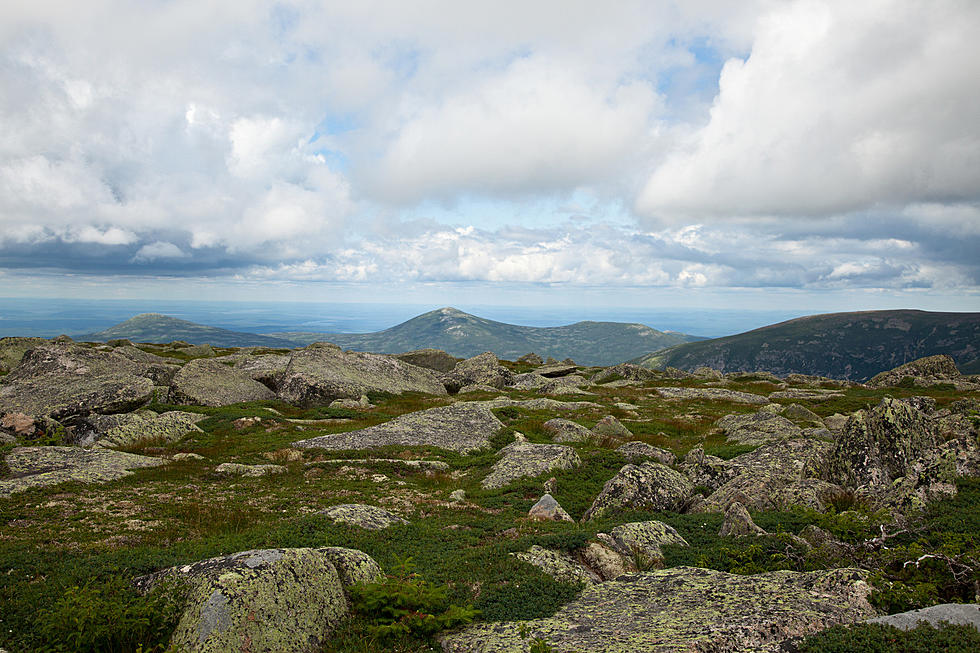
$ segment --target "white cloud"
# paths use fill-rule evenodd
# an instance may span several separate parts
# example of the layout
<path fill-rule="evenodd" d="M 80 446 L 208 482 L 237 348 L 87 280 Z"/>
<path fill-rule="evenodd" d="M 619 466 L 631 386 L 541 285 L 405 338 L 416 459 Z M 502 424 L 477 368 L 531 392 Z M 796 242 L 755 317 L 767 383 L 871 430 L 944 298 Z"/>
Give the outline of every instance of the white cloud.
<path fill-rule="evenodd" d="M 169 242 L 158 241 L 153 243 L 142 246 L 132 258 L 132 261 L 138 263 L 146 263 L 161 259 L 174 259 L 188 257 L 179 247 Z"/>

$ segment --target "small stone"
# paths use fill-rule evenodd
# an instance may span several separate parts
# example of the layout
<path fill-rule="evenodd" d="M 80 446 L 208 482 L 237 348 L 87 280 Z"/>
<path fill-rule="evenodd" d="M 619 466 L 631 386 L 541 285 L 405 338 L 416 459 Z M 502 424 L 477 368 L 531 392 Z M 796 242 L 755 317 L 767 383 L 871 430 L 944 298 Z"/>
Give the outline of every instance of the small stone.
<path fill-rule="evenodd" d="M 617 439 L 628 439 L 634 436 L 618 419 L 611 415 L 607 415 L 598 421 L 591 431 L 598 437 L 605 437 Z"/>
<path fill-rule="evenodd" d="M 726 536 L 739 537 L 755 535 L 763 535 L 767 532 L 755 524 L 744 505 L 738 502 L 734 502 L 729 507 L 725 515 L 725 520 L 719 532 L 719 536 Z"/>
<path fill-rule="evenodd" d="M 461 502 L 465 501 L 466 497 L 465 490 L 461 489 L 457 489 L 450 493 L 449 497 L 451 501 L 456 502 Z"/>
<path fill-rule="evenodd" d="M 543 484 L 543 488 L 546 493 L 553 493 L 556 489 L 557 484 L 557 480 L 555 477 L 551 477 Z"/>
<path fill-rule="evenodd" d="M 572 522 L 574 521 L 550 494 L 546 494 L 533 505 L 528 514 L 529 518 L 540 521 L 561 521 Z"/>

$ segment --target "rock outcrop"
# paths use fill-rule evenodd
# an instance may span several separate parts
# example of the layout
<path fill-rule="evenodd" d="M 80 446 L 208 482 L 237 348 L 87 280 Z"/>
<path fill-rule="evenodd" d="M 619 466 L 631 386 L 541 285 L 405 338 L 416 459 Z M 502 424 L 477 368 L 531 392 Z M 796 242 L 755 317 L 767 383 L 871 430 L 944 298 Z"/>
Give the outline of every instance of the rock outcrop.
<path fill-rule="evenodd" d="M 672 527 L 660 521 L 628 522 L 610 530 L 610 535 L 620 553 L 627 556 L 636 558 L 648 564 L 655 564 L 662 567 L 663 557 L 662 547 L 668 545 L 688 547 L 688 542 Z"/>
<path fill-rule="evenodd" d="M 442 381 L 446 389 L 453 395 L 461 388 L 470 385 L 484 385 L 496 388 L 502 388 L 512 383 L 514 379 L 513 373 L 502 365 L 494 354 L 490 352 L 486 352 L 480 355 L 458 362 L 453 369 L 442 376 Z"/>
<path fill-rule="evenodd" d="M 394 357 L 410 364 L 427 369 L 443 373 L 452 371 L 459 361 L 457 358 L 441 350 L 428 348 L 426 349 L 415 350 L 395 355 Z"/>
<path fill-rule="evenodd" d="M 760 395 L 721 388 L 698 388 L 676 387 L 660 387 L 655 389 L 658 394 L 667 399 L 682 400 L 701 400 L 722 401 L 755 405 L 764 405 L 770 403 L 767 398 Z"/>
<path fill-rule="evenodd" d="M 686 477 L 661 463 L 645 462 L 637 465 L 631 464 L 625 465 L 616 476 L 608 481 L 585 514 L 583 520 L 596 519 L 611 512 L 627 509 L 644 509 L 664 511 L 682 511 L 694 491 L 694 487 Z"/>
<path fill-rule="evenodd" d="M 260 477 L 285 473 L 288 469 L 282 465 L 268 464 L 263 464 L 251 465 L 229 462 L 219 464 L 215 469 L 215 473 L 221 476 L 227 476 L 231 477 L 235 476 L 250 477 Z"/>
<path fill-rule="evenodd" d="M 571 517 L 550 494 L 545 493 L 529 510 L 528 516 L 531 520 L 538 521 L 561 521 L 570 522 L 574 521 Z"/>
<path fill-rule="evenodd" d="M 119 479 L 132 474 L 135 469 L 158 466 L 168 463 L 162 459 L 104 449 L 86 449 L 71 447 L 42 446 L 38 447 L 19 447 L 11 450 L 4 460 L 13 477 L 0 480 L 0 497 L 34 488 L 68 482 L 93 483 L 103 483 Z"/>
<path fill-rule="evenodd" d="M 905 379 L 910 379 L 920 385 L 924 385 L 921 381 L 947 381 L 956 379 L 960 377 L 960 373 L 952 357 L 942 354 L 918 359 L 881 373 L 868 380 L 866 385 L 874 388 L 894 386 L 901 384 Z"/>
<path fill-rule="evenodd" d="M 191 432 L 202 432 L 195 424 L 203 419 L 205 415 L 180 411 L 170 411 L 159 414 L 149 410 L 140 410 L 135 412 L 110 415 L 91 415 L 83 419 L 75 429 L 74 434 L 75 443 L 80 446 L 93 446 L 109 448 L 126 447 L 142 442 L 175 442 Z"/>
<path fill-rule="evenodd" d="M 555 442 L 587 442 L 594 439 L 594 435 L 590 429 L 570 420 L 559 418 L 553 418 L 546 421 L 542 426 L 542 430 L 549 434 Z"/>
<path fill-rule="evenodd" d="M 620 453 L 629 461 L 634 462 L 646 459 L 651 459 L 666 465 L 672 465 L 676 463 L 677 459 L 675 454 L 668 450 L 651 445 L 641 441 L 632 441 L 624 444 L 616 448 L 616 451 Z"/>
<path fill-rule="evenodd" d="M 503 425 L 488 408 L 477 404 L 465 402 L 402 415 L 382 424 L 349 432 L 326 435 L 294 442 L 293 446 L 301 448 L 344 449 L 369 449 L 391 445 L 412 446 L 428 445 L 465 453 L 487 446 L 490 439 L 502 429 Z"/>
<path fill-rule="evenodd" d="M 46 343 L 47 341 L 42 338 L 26 337 L 4 337 L 0 339 L 0 374 L 8 373 L 20 363 L 25 353 L 31 349 Z"/>
<path fill-rule="evenodd" d="M 361 504 L 337 504 L 319 512 L 334 521 L 352 525 L 369 530 L 382 530 L 396 524 L 408 524 L 407 520 L 389 511 L 379 507 Z"/>
<path fill-rule="evenodd" d="M 270 400 L 275 398 L 275 393 L 261 383 L 252 379 L 244 372 L 234 368 L 217 359 L 202 358 L 188 361 L 174 377 L 170 387 L 170 402 L 176 404 L 211 406 L 219 406 L 252 401 Z"/>
<path fill-rule="evenodd" d="M 681 567 L 650 572 L 626 574 L 610 582 L 591 584 L 576 599 L 551 617 L 518 622 L 479 623 L 440 637 L 443 650 L 448 653 L 497 653 L 526 650 L 536 638 L 554 649 L 564 651 L 740 651 L 779 652 L 784 643 L 838 624 L 850 624 L 876 615 L 867 598 L 871 591 L 862 570 L 844 569 L 804 573 L 774 572 L 745 576 L 698 568 Z"/>
<path fill-rule="evenodd" d="M 729 441 L 744 445 L 760 445 L 780 440 L 800 437 L 802 433 L 801 429 L 788 419 L 776 414 L 761 411 L 753 414 L 733 414 L 723 417 L 715 422 L 715 426 L 722 429 L 724 434 Z"/>
<path fill-rule="evenodd" d="M 502 458 L 495 463 L 490 472 L 481 482 L 481 486 L 486 489 L 495 489 L 500 488 L 519 478 L 534 477 L 552 470 L 566 470 L 579 466 L 582 462 L 573 448 L 564 445 L 540 444 L 516 441 L 501 449 Z"/>
<path fill-rule="evenodd" d="M 617 418 L 611 415 L 607 415 L 600 419 L 593 428 L 592 432 L 597 439 L 602 439 L 607 438 L 617 440 L 626 440 L 633 437 L 633 433 L 628 430 Z"/>

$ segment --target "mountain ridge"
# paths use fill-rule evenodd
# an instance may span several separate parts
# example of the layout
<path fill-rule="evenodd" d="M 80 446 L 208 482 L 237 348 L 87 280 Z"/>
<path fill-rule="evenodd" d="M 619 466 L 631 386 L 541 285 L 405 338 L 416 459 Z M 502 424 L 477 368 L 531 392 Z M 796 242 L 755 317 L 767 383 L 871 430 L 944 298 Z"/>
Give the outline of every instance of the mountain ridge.
<path fill-rule="evenodd" d="M 221 347 L 261 346 L 280 348 L 290 348 L 296 346 L 292 342 L 269 336 L 236 331 L 204 325 L 158 313 L 140 313 L 123 322 L 98 332 L 76 336 L 77 340 L 101 342 L 116 339 L 127 339 L 137 342 L 149 342 L 160 343 L 178 340 L 198 344 L 208 344 Z"/>

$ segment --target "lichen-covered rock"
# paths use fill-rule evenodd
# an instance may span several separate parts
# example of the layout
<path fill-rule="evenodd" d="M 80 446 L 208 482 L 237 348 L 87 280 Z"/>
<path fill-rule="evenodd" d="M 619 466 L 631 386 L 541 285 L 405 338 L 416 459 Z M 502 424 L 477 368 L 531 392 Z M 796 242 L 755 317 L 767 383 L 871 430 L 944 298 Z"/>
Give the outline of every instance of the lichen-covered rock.
<path fill-rule="evenodd" d="M 175 404 L 214 406 L 221 406 L 244 402 L 275 399 L 275 395 L 268 387 L 219 360 L 202 358 L 189 361 L 175 376 L 170 386 L 170 401 Z"/>
<path fill-rule="evenodd" d="M 246 551 L 169 569 L 138 579 L 135 584 L 142 591 L 147 591 L 162 580 L 173 579 L 187 587 L 186 607 L 170 640 L 171 648 L 189 653 L 223 653 L 229 651 L 311 653 L 319 648 L 337 625 L 350 614 L 346 589 L 354 583 L 372 580 L 381 572 L 375 562 L 361 552 L 336 548 L 322 549 L 299 548 L 295 549 L 270 549 Z"/>
<path fill-rule="evenodd" d="M 124 447 L 146 441 L 173 442 L 180 439 L 190 432 L 201 432 L 196 423 L 204 419 L 206 415 L 181 411 L 171 411 L 158 414 L 149 410 L 140 410 L 135 412 L 110 415 L 92 415 L 82 420 L 75 430 L 75 442 L 80 446 L 93 446 L 109 448 Z"/>
<path fill-rule="evenodd" d="M 561 418 L 552 418 L 542 424 L 542 430 L 552 436 L 552 439 L 557 442 L 585 442 L 592 441 L 595 437 L 591 430 L 573 421 Z"/>
<path fill-rule="evenodd" d="M 535 390 L 540 388 L 549 384 L 550 380 L 534 372 L 519 374 L 514 375 L 510 387 L 523 390 Z"/>
<path fill-rule="evenodd" d="M 713 380 L 723 380 L 724 376 L 721 371 L 705 366 L 700 366 L 691 371 L 691 375 L 698 378 Z"/>
<path fill-rule="evenodd" d="M 461 402 L 453 405 L 428 409 L 402 415 L 385 423 L 349 432 L 325 435 L 292 443 L 294 447 L 349 450 L 368 449 L 391 445 L 414 446 L 433 446 L 464 453 L 488 446 L 490 438 L 503 429 L 503 425 L 488 408 L 478 403 Z"/>
<path fill-rule="evenodd" d="M 773 401 L 779 399 L 805 400 L 812 402 L 821 402 L 845 396 L 842 392 L 828 389 L 814 388 L 791 388 L 784 390 L 777 391 L 769 394 L 769 399 Z"/>
<path fill-rule="evenodd" d="M 801 422 L 822 424 L 821 417 L 809 409 L 799 404 L 794 403 L 784 407 L 781 412 L 782 416 L 788 419 Z"/>
<path fill-rule="evenodd" d="M 969 625 L 980 631 L 980 605 L 974 604 L 941 604 L 925 608 L 868 619 L 866 623 L 875 623 L 888 625 L 904 630 L 910 630 L 916 628 L 920 623 L 925 622 L 937 628 L 944 622 L 951 624 Z"/>
<path fill-rule="evenodd" d="M 865 487 L 871 489 L 887 488 L 895 480 L 907 475 L 914 464 L 936 448 L 937 442 L 932 423 L 919 411 L 906 402 L 885 398 L 879 405 L 869 410 L 860 410 L 853 415 L 837 439 L 827 459 L 824 476 L 826 480 L 850 487 Z"/>
<path fill-rule="evenodd" d="M 111 351 L 100 351 L 65 342 L 56 344 L 52 343 L 36 346 L 25 353 L 20 363 L 5 377 L 0 387 L 0 412 L 20 412 L 34 417 L 47 416 L 60 421 L 91 413 L 105 413 L 124 412 L 140 407 L 150 400 L 154 386 L 151 380 L 142 375 L 144 370 L 141 365 Z"/>
<path fill-rule="evenodd" d="M 868 380 L 866 385 L 874 388 L 895 386 L 901 383 L 904 379 L 909 378 L 916 380 L 945 381 L 959 378 L 960 373 L 953 359 L 949 355 L 941 354 L 918 359 L 881 373 Z"/>
<path fill-rule="evenodd" d="M 629 431 L 618 419 L 611 415 L 607 415 L 599 420 L 592 429 L 593 434 L 598 438 L 609 438 L 622 440 L 634 437 L 632 432 Z"/>
<path fill-rule="evenodd" d="M 13 449 L 5 458 L 5 462 L 13 477 L 0 480 L 0 497 L 34 488 L 66 482 L 101 483 L 112 481 L 133 474 L 132 470 L 166 464 L 167 460 L 104 449 L 83 449 L 75 447 L 21 447 Z"/>
<path fill-rule="evenodd" d="M 14 439 L 14 437 L 31 438 L 38 432 L 38 427 L 34 417 L 18 412 L 10 412 L 8 413 L 0 413 L 0 433 L 11 436 L 11 443 Z"/>
<path fill-rule="evenodd" d="M 536 444 L 516 441 L 501 449 L 502 458 L 494 464 L 490 472 L 481 482 L 481 486 L 486 489 L 498 489 L 519 478 L 534 477 L 552 470 L 567 470 L 581 465 L 581 461 L 575 450 L 570 447 L 562 445 Z"/>
<path fill-rule="evenodd" d="M 637 571 L 633 554 L 625 555 L 618 550 L 618 546 L 608 534 L 600 533 L 596 535 L 600 542 L 591 542 L 577 551 L 577 555 L 581 558 L 582 562 L 587 568 L 595 573 L 604 581 L 612 580 L 628 573 Z"/>
<path fill-rule="evenodd" d="M 602 578 L 596 573 L 579 562 L 568 553 L 547 549 L 534 544 L 528 551 L 511 554 L 518 559 L 539 569 L 559 582 L 570 583 L 579 583 L 594 584 L 602 582 Z"/>
<path fill-rule="evenodd" d="M 30 350 L 47 342 L 43 338 L 27 337 L 4 337 L 0 339 L 0 373 L 7 373 L 16 367 L 21 361 L 25 353 Z"/>
<path fill-rule="evenodd" d="M 618 365 L 606 368 L 593 375 L 590 380 L 594 383 L 599 384 L 621 379 L 626 380 L 640 382 L 640 383 L 653 380 L 660 378 L 660 374 L 654 371 L 635 364 L 627 363 L 623 363 Z"/>
<path fill-rule="evenodd" d="M 731 478 L 733 474 L 726 461 L 716 456 L 705 454 L 703 448 L 697 447 L 687 453 L 679 466 L 681 470 L 694 486 L 708 488 L 714 490 Z"/>
<path fill-rule="evenodd" d="M 542 365 L 544 361 L 540 356 L 532 352 L 531 352 L 518 358 L 515 362 L 531 365 Z"/>
<path fill-rule="evenodd" d="M 725 513 L 725 519 L 718 534 L 723 537 L 740 537 L 760 535 L 765 535 L 766 531 L 755 524 L 748 511 L 742 503 L 735 501 L 727 509 Z"/>
<path fill-rule="evenodd" d="M 585 390 L 581 386 L 590 384 L 585 378 L 578 375 L 570 375 L 556 378 L 546 379 L 545 383 L 536 388 L 538 394 L 557 396 L 571 394 L 595 394 Z"/>
<path fill-rule="evenodd" d="M 612 529 L 610 534 L 621 552 L 627 555 L 644 558 L 649 562 L 661 563 L 663 559 L 662 547 L 666 545 L 689 546 L 688 542 L 672 527 L 660 521 L 645 521 L 643 522 L 632 522 L 620 525 Z"/>
<path fill-rule="evenodd" d="M 485 385 L 500 389 L 511 384 L 514 376 L 512 372 L 502 365 L 494 354 L 490 352 L 486 352 L 480 355 L 458 362 L 453 369 L 442 376 L 442 381 L 445 387 L 450 393 L 455 394 L 462 387 L 475 384 Z"/>
<path fill-rule="evenodd" d="M 561 521 L 570 522 L 574 521 L 571 517 L 550 494 L 546 493 L 532 506 L 528 513 L 529 518 L 536 521 Z"/>
<path fill-rule="evenodd" d="M 290 359 L 290 355 L 280 354 L 263 354 L 261 355 L 250 355 L 238 357 L 234 364 L 235 370 L 273 390 L 277 390 L 287 369 Z"/>
<path fill-rule="evenodd" d="M 694 487 L 685 476 L 662 464 L 653 462 L 645 462 L 637 465 L 629 464 L 622 467 L 618 474 L 607 482 L 584 516 L 584 520 L 591 520 L 616 511 L 628 509 L 643 509 L 667 511 L 681 511 L 693 493 Z"/>
<path fill-rule="evenodd" d="M 394 355 L 394 357 L 407 363 L 420 367 L 442 373 L 452 371 L 460 360 L 444 351 L 432 348 L 427 348 Z"/>
<path fill-rule="evenodd" d="M 652 459 L 666 465 L 672 465 L 676 463 L 676 455 L 671 451 L 657 447 L 641 441 L 632 441 L 617 447 L 616 451 L 620 453 L 628 460 L 632 462 L 644 459 Z"/>
<path fill-rule="evenodd" d="M 227 462 L 218 465 L 215 469 L 215 473 L 224 476 L 260 477 L 270 475 L 285 473 L 288 469 L 282 465 L 268 464 L 249 465 L 243 464 Z"/>
<path fill-rule="evenodd" d="M 408 524 L 407 520 L 389 511 L 379 507 L 361 504 L 339 504 L 321 511 L 319 513 L 335 521 L 357 526 L 369 530 L 382 530 L 396 524 Z"/>
<path fill-rule="evenodd" d="M 764 405 L 769 403 L 768 399 L 760 395 L 721 388 L 698 388 L 676 387 L 660 387 L 655 389 L 658 394 L 667 399 L 682 400 L 701 400 L 720 401 L 758 405 Z"/>
<path fill-rule="evenodd" d="M 776 441 L 759 447 L 751 451 L 737 456 L 723 463 L 730 477 L 745 473 L 760 473 L 783 476 L 795 480 L 805 478 L 819 477 L 824 467 L 824 461 L 833 445 L 827 441 L 809 438 L 800 438 Z"/>
<path fill-rule="evenodd" d="M 570 411 L 586 409 L 597 409 L 603 407 L 595 402 L 583 401 L 561 401 L 549 398 L 539 398 L 523 400 L 506 397 L 499 397 L 494 399 L 477 402 L 468 402 L 473 404 L 487 407 L 493 409 L 513 406 L 530 410 L 555 411 Z"/>
<path fill-rule="evenodd" d="M 477 384 L 462 387 L 458 392 L 460 395 L 478 392 L 484 392 L 497 393 L 499 389 L 489 386 Z"/>
<path fill-rule="evenodd" d="M 721 429 L 729 441 L 744 445 L 760 445 L 784 439 L 797 438 L 801 436 L 801 429 L 785 417 L 767 412 L 760 411 L 752 414 L 729 414 L 716 421 L 714 425 Z"/>
<path fill-rule="evenodd" d="M 446 391 L 435 372 L 389 356 L 342 350 L 328 343 L 315 343 L 305 348 L 294 352 L 280 383 L 278 394 L 280 399 L 304 407 L 327 405 L 335 399 L 346 398 L 358 399 L 362 395 L 371 392 L 398 394 L 405 392 L 419 392 L 436 395 L 445 395 Z"/>
<path fill-rule="evenodd" d="M 578 368 L 575 364 L 557 363 L 547 364 L 536 369 L 534 373 L 547 378 L 553 378 L 564 377 L 573 374 Z"/>
<path fill-rule="evenodd" d="M 681 567 L 643 573 L 631 573 L 609 582 L 588 586 L 579 597 L 550 617 L 526 621 L 479 623 L 440 637 L 445 653 L 498 653 L 528 650 L 535 638 L 560 651 L 656 652 L 679 651 L 780 651 L 783 643 L 838 624 L 849 624 L 875 615 L 875 609 L 866 601 L 871 589 L 862 570 L 848 569 L 802 573 L 783 571 L 745 576 L 698 568 Z"/>

